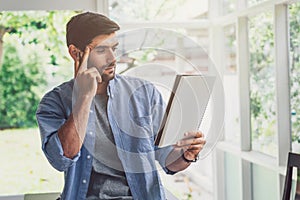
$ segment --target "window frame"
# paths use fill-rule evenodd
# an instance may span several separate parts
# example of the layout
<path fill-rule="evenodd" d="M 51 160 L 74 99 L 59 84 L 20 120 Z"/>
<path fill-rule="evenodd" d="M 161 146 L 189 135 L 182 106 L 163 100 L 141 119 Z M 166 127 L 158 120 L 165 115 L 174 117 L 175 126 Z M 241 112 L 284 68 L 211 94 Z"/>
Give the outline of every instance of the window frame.
<path fill-rule="evenodd" d="M 224 166 L 224 152 L 237 156 L 240 160 L 239 168 L 241 172 L 240 177 L 242 184 L 241 199 L 251 199 L 252 195 L 251 174 L 251 162 L 265 167 L 277 173 L 278 177 L 276 185 L 278 189 L 278 199 L 281 198 L 284 185 L 285 169 L 287 161 L 287 154 L 291 149 L 291 132 L 290 109 L 289 80 L 289 52 L 288 5 L 298 0 L 268 0 L 247 8 L 247 0 L 241 0 L 237 1 L 236 10 L 223 16 L 221 6 L 223 0 L 209 0 L 209 16 L 208 20 L 197 20 L 182 22 L 137 22 L 120 24 L 124 30 L 144 26 L 171 28 L 177 27 L 199 29 L 209 29 L 209 49 L 214 49 L 217 51 L 209 51 L 210 57 L 215 60 L 216 66 L 222 66 L 222 58 L 224 55 L 222 51 L 222 28 L 231 24 L 236 24 L 237 52 L 237 72 L 239 77 L 240 95 L 239 93 L 240 105 L 240 127 L 241 141 L 240 146 L 233 145 L 221 139 L 213 153 L 213 166 L 214 176 L 213 185 L 214 195 L 214 199 L 222 200 L 226 198 L 225 180 L 225 172 L 223 167 L 216 166 Z M 265 11 L 267 9 L 273 9 L 274 15 L 276 86 L 277 123 L 276 132 L 278 139 L 278 153 L 276 158 L 257 152 L 251 151 L 250 113 L 249 78 L 249 44 L 245 41 L 248 41 L 248 17 Z M 88 10 L 102 13 L 109 14 L 109 0 L 67 0 L 63 1 L 57 0 L 47 2 L 36 0 L 27 0 L 26 4 L 20 4 L 18 0 L 0 0 L 0 11 L 49 10 Z M 286 66 L 285 68 L 280 66 Z"/>
<path fill-rule="evenodd" d="M 214 26 L 225 26 L 231 23 L 235 23 L 237 27 L 236 35 L 238 47 L 237 52 L 238 56 L 237 66 L 238 70 L 240 93 L 240 129 L 241 139 L 240 146 L 235 146 L 225 141 L 221 141 L 217 146 L 215 160 L 218 166 L 224 166 L 224 152 L 237 156 L 240 160 L 240 179 L 243 185 L 240 199 L 252 199 L 252 173 L 251 164 L 257 164 L 275 172 L 277 175 L 277 183 L 276 183 L 278 199 L 281 199 L 284 183 L 285 171 L 287 160 L 287 155 L 291 148 L 290 94 L 289 87 L 289 34 L 288 5 L 297 1 L 285 0 L 269 0 L 247 8 L 247 0 L 238 1 L 237 10 L 222 17 L 221 13 L 209 20 L 214 21 Z M 272 9 L 274 14 L 275 69 L 276 95 L 276 121 L 277 119 L 276 133 L 278 140 L 278 152 L 276 157 L 272 157 L 262 153 L 251 150 L 251 135 L 250 110 L 249 55 L 248 32 L 248 17 L 261 13 L 268 9 Z M 215 199 L 225 199 L 226 195 L 224 183 L 218 181 L 215 186 L 218 193 Z M 224 180 L 225 176 L 224 171 L 219 169 L 215 175 Z M 222 2 L 222 0 L 213 0 L 211 8 L 218 3 Z"/>

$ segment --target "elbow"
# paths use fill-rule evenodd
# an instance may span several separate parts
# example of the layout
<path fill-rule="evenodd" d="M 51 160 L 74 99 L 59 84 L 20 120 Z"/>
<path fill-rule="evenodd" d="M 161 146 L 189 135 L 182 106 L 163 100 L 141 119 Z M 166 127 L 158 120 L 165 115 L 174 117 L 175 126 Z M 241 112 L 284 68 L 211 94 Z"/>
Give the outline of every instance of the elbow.
<path fill-rule="evenodd" d="M 80 152 L 79 152 L 75 155 L 73 155 L 69 157 L 66 155 L 64 153 L 61 147 L 49 145 L 49 143 L 45 143 L 42 149 L 48 161 L 51 165 L 52 167 L 61 172 L 64 171 L 65 171 L 70 167 L 77 161 L 80 156 Z"/>

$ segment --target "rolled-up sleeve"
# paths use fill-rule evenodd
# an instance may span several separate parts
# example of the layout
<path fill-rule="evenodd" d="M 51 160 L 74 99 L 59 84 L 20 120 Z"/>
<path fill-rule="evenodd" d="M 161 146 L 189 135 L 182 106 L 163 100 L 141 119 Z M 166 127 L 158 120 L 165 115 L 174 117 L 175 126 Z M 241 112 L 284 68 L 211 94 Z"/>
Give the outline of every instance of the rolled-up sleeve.
<path fill-rule="evenodd" d="M 48 93 L 44 96 L 39 105 L 36 114 L 38 124 L 41 137 L 42 149 L 46 157 L 51 165 L 56 169 L 60 171 L 65 171 L 69 167 L 73 165 L 78 159 L 81 153 L 78 153 L 72 160 L 64 156 L 63 149 L 59 138 L 58 137 L 58 131 L 60 127 L 64 124 L 67 119 L 69 111 L 64 107 L 63 100 L 60 96 L 58 92 L 54 90 L 54 91 Z"/>
<path fill-rule="evenodd" d="M 173 150 L 173 146 L 168 146 L 161 148 L 159 148 L 156 146 L 155 154 L 156 158 L 165 172 L 172 175 L 176 173 L 176 172 L 171 171 L 167 168 L 166 164 L 166 160 L 168 156 L 171 152 Z"/>

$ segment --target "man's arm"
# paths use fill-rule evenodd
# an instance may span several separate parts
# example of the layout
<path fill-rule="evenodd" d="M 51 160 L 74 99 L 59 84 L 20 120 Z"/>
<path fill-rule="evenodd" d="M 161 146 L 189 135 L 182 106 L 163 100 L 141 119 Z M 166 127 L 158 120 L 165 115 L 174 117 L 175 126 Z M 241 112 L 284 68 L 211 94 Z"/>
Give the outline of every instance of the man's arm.
<path fill-rule="evenodd" d="M 81 148 L 85 137 L 89 114 L 91 104 L 94 97 L 97 91 L 98 83 L 103 82 L 100 75 L 96 68 L 93 67 L 88 69 L 87 66 L 87 62 L 90 50 L 90 48 L 86 47 L 81 63 L 78 57 L 75 61 L 75 77 L 73 99 L 75 103 L 72 109 L 72 113 L 68 119 L 65 123 L 58 131 L 58 136 L 63 148 L 64 156 L 72 159 L 73 157 L 77 155 Z"/>
<path fill-rule="evenodd" d="M 65 156 L 71 159 L 75 157 L 77 155 L 81 148 L 86 133 L 86 129 L 89 115 L 90 108 L 92 100 L 91 99 L 86 97 L 76 101 L 76 103 L 74 106 L 72 114 L 70 115 L 68 119 L 65 123 L 58 131 L 58 136 L 62 146 L 64 152 L 64 156 Z"/>
<path fill-rule="evenodd" d="M 176 172 L 181 171 L 185 169 L 192 163 L 187 160 L 193 161 L 191 160 L 194 160 L 202 149 L 206 142 L 204 138 L 204 137 L 203 133 L 199 132 L 188 132 L 182 140 L 178 141 L 173 150 L 171 151 L 166 160 L 166 167 L 171 171 Z"/>

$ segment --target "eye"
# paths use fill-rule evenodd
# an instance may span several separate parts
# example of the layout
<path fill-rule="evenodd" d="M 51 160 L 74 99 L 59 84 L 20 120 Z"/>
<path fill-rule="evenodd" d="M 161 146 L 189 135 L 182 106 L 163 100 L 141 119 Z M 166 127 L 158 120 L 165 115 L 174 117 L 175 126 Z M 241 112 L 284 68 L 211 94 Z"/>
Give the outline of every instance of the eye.
<path fill-rule="evenodd" d="M 111 48 L 113 49 L 111 50 L 115 51 L 119 48 L 116 46 Z"/>
<path fill-rule="evenodd" d="M 105 51 L 105 47 L 97 47 L 97 50 L 95 50 L 99 53 L 104 53 Z"/>

